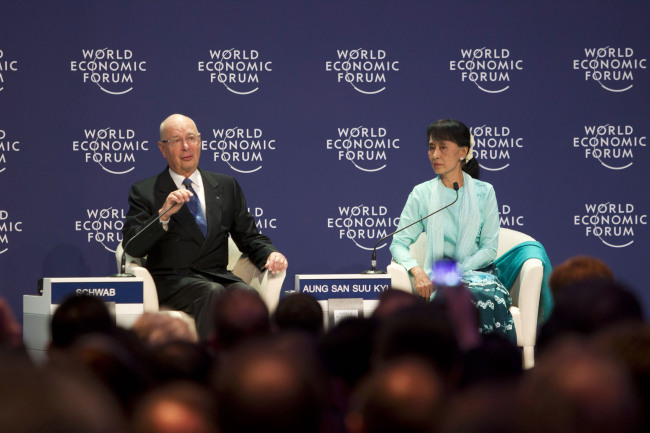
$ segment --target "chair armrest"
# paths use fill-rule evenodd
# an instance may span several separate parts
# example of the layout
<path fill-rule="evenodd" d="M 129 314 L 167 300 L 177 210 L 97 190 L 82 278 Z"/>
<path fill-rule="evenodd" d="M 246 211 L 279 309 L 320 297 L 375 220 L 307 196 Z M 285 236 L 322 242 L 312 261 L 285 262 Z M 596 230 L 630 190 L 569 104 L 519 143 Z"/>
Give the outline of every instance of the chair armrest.
<path fill-rule="evenodd" d="M 522 334 L 521 339 L 522 346 L 530 346 L 535 345 L 537 332 L 539 304 L 543 274 L 544 269 L 541 260 L 532 258 L 525 261 L 510 291 L 514 306 L 520 310 Z"/>
<path fill-rule="evenodd" d="M 391 261 L 387 268 L 387 272 L 391 278 L 391 289 L 401 290 L 409 293 L 413 293 L 413 286 L 409 272 L 401 265 L 394 261 Z"/>
<path fill-rule="evenodd" d="M 143 308 L 144 312 L 155 312 L 159 311 L 159 304 L 156 287 L 153 278 L 147 269 L 132 263 L 127 263 L 127 272 L 132 274 L 137 277 L 143 278 Z"/>
<path fill-rule="evenodd" d="M 263 272 L 263 273 L 260 291 L 263 299 L 265 300 L 271 314 L 275 312 L 281 295 L 282 285 L 286 275 L 286 271 L 274 274 L 267 270 Z"/>
<path fill-rule="evenodd" d="M 270 313 L 274 312 L 279 301 L 283 282 L 286 276 L 286 272 L 282 272 L 273 274 L 267 270 L 261 271 L 243 254 L 235 265 L 232 271 L 233 273 L 258 291 L 268 307 Z"/>

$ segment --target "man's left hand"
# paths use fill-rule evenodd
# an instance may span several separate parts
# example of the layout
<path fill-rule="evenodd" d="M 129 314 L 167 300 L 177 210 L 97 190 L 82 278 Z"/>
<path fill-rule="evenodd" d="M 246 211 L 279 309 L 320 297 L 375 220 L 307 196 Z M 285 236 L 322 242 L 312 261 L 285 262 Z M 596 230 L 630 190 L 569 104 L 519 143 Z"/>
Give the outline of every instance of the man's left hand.
<path fill-rule="evenodd" d="M 288 262 L 286 258 L 281 253 L 277 252 L 272 252 L 269 256 L 265 265 L 265 268 L 269 270 L 272 274 L 276 274 L 282 272 L 286 270 L 288 266 Z"/>

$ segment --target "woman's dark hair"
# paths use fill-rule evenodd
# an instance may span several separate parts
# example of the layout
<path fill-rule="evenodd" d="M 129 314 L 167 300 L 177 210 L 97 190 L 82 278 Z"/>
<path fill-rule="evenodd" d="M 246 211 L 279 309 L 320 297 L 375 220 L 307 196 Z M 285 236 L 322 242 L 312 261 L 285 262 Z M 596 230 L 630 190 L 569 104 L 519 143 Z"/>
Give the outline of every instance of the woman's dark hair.
<path fill-rule="evenodd" d="M 440 140 L 451 141 L 455 143 L 460 147 L 470 147 L 471 134 L 469 128 L 462 122 L 452 119 L 441 119 L 429 125 L 427 132 L 427 139 L 432 138 L 436 140 Z M 463 161 L 462 165 L 462 169 L 472 177 L 478 180 L 480 170 L 479 165 L 475 157 L 467 161 Z"/>

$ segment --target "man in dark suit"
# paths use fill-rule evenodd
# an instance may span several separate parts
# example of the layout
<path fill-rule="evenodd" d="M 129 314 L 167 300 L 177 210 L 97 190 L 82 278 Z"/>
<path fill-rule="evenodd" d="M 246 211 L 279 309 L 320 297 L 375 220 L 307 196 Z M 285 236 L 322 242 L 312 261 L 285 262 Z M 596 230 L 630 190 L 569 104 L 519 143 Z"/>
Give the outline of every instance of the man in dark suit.
<path fill-rule="evenodd" d="M 228 258 L 228 235 L 259 269 L 265 268 L 273 273 L 285 271 L 288 265 L 286 258 L 276 250 L 268 238 L 258 232 L 254 219 L 248 211 L 243 192 L 235 179 L 226 175 L 204 171 L 198 168 L 201 143 L 200 135 L 193 120 L 180 114 L 170 115 L 161 125 L 159 148 L 169 165 L 161 174 L 133 184 L 129 193 L 129 208 L 123 230 L 123 243 L 127 253 L 135 257 L 147 256 L 147 267 L 155 281 L 160 303 L 171 308 L 184 311 L 194 316 L 200 338 L 205 338 L 209 330 L 209 316 L 212 299 L 227 287 L 233 285 L 251 288 L 226 269 Z M 144 228 L 161 214 L 160 221 Z"/>

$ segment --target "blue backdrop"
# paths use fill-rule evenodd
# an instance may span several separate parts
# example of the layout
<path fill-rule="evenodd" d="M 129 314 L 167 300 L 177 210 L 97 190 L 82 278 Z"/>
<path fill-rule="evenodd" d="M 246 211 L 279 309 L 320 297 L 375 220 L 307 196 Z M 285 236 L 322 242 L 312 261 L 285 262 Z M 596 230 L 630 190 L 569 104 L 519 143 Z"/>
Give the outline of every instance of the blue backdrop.
<path fill-rule="evenodd" d="M 427 155 L 426 126 L 436 119 L 451 117 L 464 121 L 474 131 L 483 178 L 496 187 L 503 226 L 526 232 L 544 244 L 553 265 L 580 253 L 602 258 L 639 296 L 648 312 L 650 292 L 642 275 L 650 244 L 646 179 L 650 80 L 648 71 L 650 2 L 644 1 L 315 1 L 3 1 L 0 13 L 0 291 L 20 318 L 23 294 L 35 294 L 39 277 L 106 276 L 116 272 L 114 250 L 120 241 L 129 185 L 164 169 L 164 161 L 157 147 L 159 122 L 177 111 L 195 119 L 203 139 L 201 167 L 238 177 L 260 227 L 289 259 L 290 266 L 284 289 L 292 290 L 295 273 L 356 273 L 370 267 L 370 249 L 380 237 L 393 231 L 411 187 L 434 176 Z M 382 243 L 378 255 L 379 268 L 385 268 L 391 257 Z"/>

